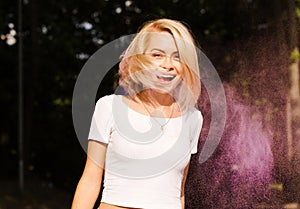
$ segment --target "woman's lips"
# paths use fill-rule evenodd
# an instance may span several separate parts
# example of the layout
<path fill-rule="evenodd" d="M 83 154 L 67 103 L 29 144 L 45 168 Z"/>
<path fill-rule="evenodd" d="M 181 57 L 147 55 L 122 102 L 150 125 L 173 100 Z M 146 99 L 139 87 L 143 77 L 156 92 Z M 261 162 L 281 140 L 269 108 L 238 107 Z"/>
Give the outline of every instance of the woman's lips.
<path fill-rule="evenodd" d="M 162 76 L 157 76 L 158 79 L 164 82 L 169 82 L 173 80 L 176 76 L 177 75 L 160 75 Z"/>

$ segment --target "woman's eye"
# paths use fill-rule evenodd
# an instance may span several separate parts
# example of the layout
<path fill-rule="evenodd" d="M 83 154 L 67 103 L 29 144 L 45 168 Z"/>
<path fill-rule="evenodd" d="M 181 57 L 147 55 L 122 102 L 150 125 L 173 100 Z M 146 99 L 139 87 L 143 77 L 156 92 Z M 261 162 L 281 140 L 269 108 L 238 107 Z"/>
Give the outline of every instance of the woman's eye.
<path fill-rule="evenodd" d="M 160 53 L 153 53 L 152 56 L 156 58 L 162 58 L 164 56 Z"/>
<path fill-rule="evenodd" d="M 179 54 L 174 54 L 173 59 L 177 61 L 181 60 L 180 59 L 180 58 Z"/>

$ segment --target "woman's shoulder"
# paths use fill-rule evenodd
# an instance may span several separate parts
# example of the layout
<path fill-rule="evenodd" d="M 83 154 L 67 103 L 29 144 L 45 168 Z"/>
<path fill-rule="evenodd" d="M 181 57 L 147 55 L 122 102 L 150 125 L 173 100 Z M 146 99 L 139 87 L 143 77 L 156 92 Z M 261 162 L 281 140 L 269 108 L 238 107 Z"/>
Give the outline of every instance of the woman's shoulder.
<path fill-rule="evenodd" d="M 106 95 L 99 98 L 96 103 L 96 109 L 99 109 L 111 107 L 113 103 L 114 99 L 118 98 L 121 95 L 109 94 L 111 95 Z"/>
<path fill-rule="evenodd" d="M 203 118 L 201 111 L 195 107 L 193 107 L 188 110 L 188 114 L 189 116 L 194 118 L 201 119 Z"/>
<path fill-rule="evenodd" d="M 101 97 L 97 100 L 97 103 L 112 103 L 114 99 L 120 97 L 120 95 L 112 94 L 108 94 L 110 95 L 106 95 Z"/>
<path fill-rule="evenodd" d="M 187 112 L 189 112 L 191 114 L 199 114 L 197 115 L 201 114 L 201 112 L 198 108 L 194 107 L 190 107 L 192 108 L 189 108 Z"/>

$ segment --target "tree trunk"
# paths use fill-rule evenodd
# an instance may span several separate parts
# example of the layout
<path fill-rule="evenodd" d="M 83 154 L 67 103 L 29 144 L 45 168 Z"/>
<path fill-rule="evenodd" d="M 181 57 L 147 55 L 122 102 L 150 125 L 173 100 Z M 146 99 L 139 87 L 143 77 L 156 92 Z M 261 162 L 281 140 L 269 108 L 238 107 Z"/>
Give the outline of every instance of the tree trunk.
<path fill-rule="evenodd" d="M 289 84 L 290 82 L 289 90 L 287 98 L 287 116 L 288 124 L 287 128 L 288 134 L 287 146 L 289 170 L 289 181 L 288 186 L 291 188 L 287 188 L 289 192 L 289 197 L 290 201 L 300 201 L 300 182 L 300 143 L 300 103 L 299 80 L 299 56 L 297 55 L 298 51 L 298 35 L 297 30 L 299 26 L 297 21 L 296 12 L 296 6 L 294 0 L 287 1 L 288 27 L 288 43 L 291 60 L 288 70 L 289 76 Z"/>
<path fill-rule="evenodd" d="M 30 37 L 29 44 L 30 48 L 25 49 L 28 54 L 26 55 L 25 59 L 26 61 L 24 73 L 25 95 L 24 101 L 25 101 L 24 107 L 25 111 L 24 120 L 24 135 L 25 133 L 24 142 L 24 158 L 25 176 L 29 174 L 26 170 L 28 171 L 28 168 L 32 162 L 31 161 L 31 157 L 33 139 L 34 129 L 35 128 L 34 121 L 34 117 L 36 113 L 34 111 L 34 105 L 36 98 L 36 90 L 38 89 L 37 82 L 37 77 L 39 65 L 39 60 L 38 53 L 39 49 L 38 40 L 38 30 L 37 32 L 38 24 L 38 14 L 39 10 L 38 7 L 39 2 L 35 0 L 31 0 L 29 4 L 29 8 L 27 12 L 28 21 L 30 22 Z"/>

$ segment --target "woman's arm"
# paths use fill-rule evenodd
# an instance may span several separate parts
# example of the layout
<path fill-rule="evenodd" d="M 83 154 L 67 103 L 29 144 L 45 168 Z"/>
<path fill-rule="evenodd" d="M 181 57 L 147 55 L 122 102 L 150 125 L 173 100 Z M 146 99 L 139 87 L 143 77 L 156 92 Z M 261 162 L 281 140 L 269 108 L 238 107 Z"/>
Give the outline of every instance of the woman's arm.
<path fill-rule="evenodd" d="M 184 171 L 183 180 L 182 178 L 181 193 L 181 197 L 182 209 L 186 208 L 185 207 L 185 197 L 184 192 L 185 184 L 189 168 L 190 161 L 185 168 Z"/>
<path fill-rule="evenodd" d="M 106 150 L 107 145 L 106 144 L 90 140 L 88 143 L 88 147 L 87 158 L 84 170 L 81 178 L 77 186 L 72 205 L 72 209 L 92 209 L 96 201 L 100 191 L 102 181 L 102 177 L 104 169 Z"/>

